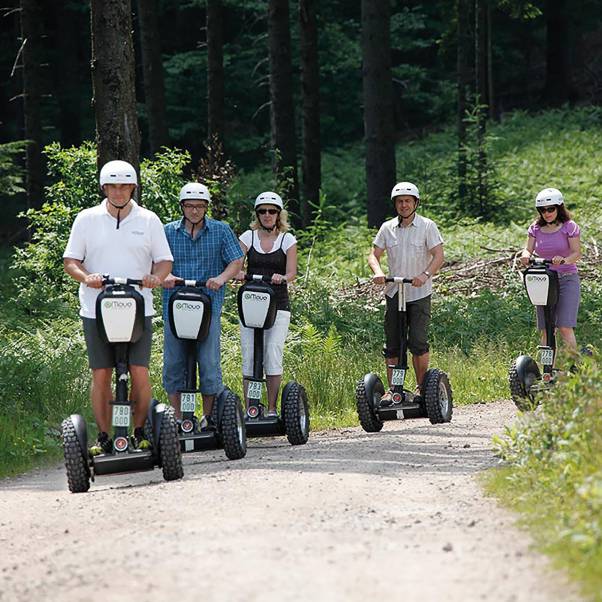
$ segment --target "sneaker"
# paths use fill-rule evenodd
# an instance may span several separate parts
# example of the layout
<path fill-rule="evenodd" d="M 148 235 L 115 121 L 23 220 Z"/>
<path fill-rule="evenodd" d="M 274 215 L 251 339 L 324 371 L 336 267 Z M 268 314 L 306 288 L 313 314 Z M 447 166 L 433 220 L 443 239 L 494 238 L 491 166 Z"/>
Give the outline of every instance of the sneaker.
<path fill-rule="evenodd" d="M 135 448 L 141 450 L 146 450 L 150 448 L 151 444 L 145 436 L 143 427 L 136 427 L 134 431 L 133 443 Z"/>
<path fill-rule="evenodd" d="M 203 416 L 199 424 L 199 428 L 201 432 L 207 431 L 216 430 L 215 424 L 212 417 L 210 416 Z"/>
<path fill-rule="evenodd" d="M 415 388 L 414 395 L 414 403 L 416 403 L 420 404 L 423 402 L 423 398 L 421 392 L 421 387 L 417 385 Z"/>
<path fill-rule="evenodd" d="M 276 418 L 278 417 L 278 413 L 277 410 L 269 410 L 266 415 L 267 418 Z"/>
<path fill-rule="evenodd" d="M 112 453 L 113 447 L 113 441 L 106 432 L 99 432 L 98 434 L 96 443 L 92 445 L 89 449 L 89 454 L 94 457 L 103 453 Z"/>
<path fill-rule="evenodd" d="M 391 389 L 390 389 L 385 392 L 385 394 L 380 398 L 379 403 L 378 402 L 379 407 L 388 407 L 392 405 L 393 404 L 392 393 Z"/>

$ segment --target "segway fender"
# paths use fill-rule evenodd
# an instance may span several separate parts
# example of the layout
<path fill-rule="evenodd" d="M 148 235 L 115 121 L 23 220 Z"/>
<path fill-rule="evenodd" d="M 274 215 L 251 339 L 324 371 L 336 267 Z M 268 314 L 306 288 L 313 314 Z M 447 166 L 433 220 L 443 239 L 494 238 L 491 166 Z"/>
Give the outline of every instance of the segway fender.
<path fill-rule="evenodd" d="M 77 415 L 73 414 L 70 418 L 73 424 L 75 431 L 83 456 L 87 458 L 88 454 L 87 432 L 87 428 L 86 423 L 84 419 L 81 415 Z"/>
<path fill-rule="evenodd" d="M 213 414 L 214 414 L 214 420 L 217 427 L 220 428 L 222 421 L 224 410 L 224 406 L 225 400 L 229 392 L 229 388 L 224 387 L 220 393 L 216 397 L 214 401 L 215 407 Z"/>
<path fill-rule="evenodd" d="M 382 381 L 378 375 L 374 373 L 367 373 L 364 378 L 364 386 L 366 394 L 367 399 L 373 412 L 375 409 L 373 406 L 374 394 L 375 390 L 381 392 L 381 395 L 384 394 L 384 389 Z"/>
<path fill-rule="evenodd" d="M 156 403 L 151 406 L 153 411 L 152 417 L 153 433 L 154 441 L 159 443 L 160 439 L 162 420 L 163 415 L 167 409 L 167 405 L 163 403 Z"/>
<path fill-rule="evenodd" d="M 515 360 L 516 371 L 518 376 L 526 391 L 528 390 L 533 382 L 535 376 L 539 380 L 541 377 L 541 373 L 538 365 L 534 359 L 527 355 L 521 355 Z"/>

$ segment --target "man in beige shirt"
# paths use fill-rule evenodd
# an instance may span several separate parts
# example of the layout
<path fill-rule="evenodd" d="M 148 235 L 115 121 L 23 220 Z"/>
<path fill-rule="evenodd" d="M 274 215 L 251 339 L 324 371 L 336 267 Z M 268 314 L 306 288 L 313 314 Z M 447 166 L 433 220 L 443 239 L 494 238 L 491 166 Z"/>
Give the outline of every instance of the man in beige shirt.
<path fill-rule="evenodd" d="M 416 377 L 417 395 L 429 365 L 428 329 L 431 315 L 432 276 L 437 273 L 444 261 L 443 241 L 435 222 L 416 213 L 420 200 L 418 188 L 410 182 L 399 182 L 392 190 L 391 197 L 397 216 L 383 223 L 373 241 L 373 247 L 368 258 L 368 263 L 374 275 L 373 281 L 378 284 L 385 284 L 385 276 L 380 265 L 381 258 L 386 250 L 390 276 L 412 278 L 411 288 L 406 292 L 406 309 L 408 329 L 408 344 Z M 392 368 L 399 363 L 399 352 L 401 348 L 397 284 L 388 282 L 385 291 L 386 307 L 384 328 L 386 340 L 383 353 L 386 361 L 388 380 L 391 387 Z M 386 392 L 383 400 L 390 398 L 390 392 Z"/>

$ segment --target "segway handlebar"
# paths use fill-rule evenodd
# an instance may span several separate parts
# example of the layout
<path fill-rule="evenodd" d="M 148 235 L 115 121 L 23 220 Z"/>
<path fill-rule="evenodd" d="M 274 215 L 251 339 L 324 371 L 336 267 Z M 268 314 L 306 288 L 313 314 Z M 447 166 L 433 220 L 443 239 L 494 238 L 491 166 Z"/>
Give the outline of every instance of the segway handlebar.
<path fill-rule="evenodd" d="M 552 260 L 548 259 L 540 258 L 529 258 L 529 265 L 553 265 L 553 264 Z M 561 265 L 565 263 L 565 262 L 564 258 L 560 263 Z"/>
<path fill-rule="evenodd" d="M 199 287 L 206 287 L 206 281 L 198 280 L 190 280 L 186 279 L 176 278 L 174 282 L 174 286 L 178 286 Z"/>
<path fill-rule="evenodd" d="M 272 277 L 270 276 L 255 274 L 245 274 L 245 278 L 244 276 L 245 281 L 260 281 L 268 283 L 271 283 Z"/>
<path fill-rule="evenodd" d="M 404 283 L 412 283 L 413 279 L 409 278 L 395 277 L 386 277 L 384 282 Z"/>
<path fill-rule="evenodd" d="M 135 285 L 142 286 L 142 279 L 134 279 L 123 277 L 112 277 L 107 274 L 103 274 L 102 281 L 102 285 L 112 285 L 116 284 L 121 285 Z"/>

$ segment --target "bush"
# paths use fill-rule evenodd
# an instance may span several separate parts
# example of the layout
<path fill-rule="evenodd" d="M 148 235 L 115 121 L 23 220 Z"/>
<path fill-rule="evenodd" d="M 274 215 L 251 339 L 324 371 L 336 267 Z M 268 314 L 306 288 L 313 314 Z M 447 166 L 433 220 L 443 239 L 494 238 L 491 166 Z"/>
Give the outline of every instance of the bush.
<path fill-rule="evenodd" d="M 585 585 L 586 591 L 597 600 L 602 600 L 602 468 L 602 368 L 598 357 L 585 359 L 578 373 L 564 377 L 542 400 L 542 405 L 535 413 L 526 415 L 514 426 L 507 428 L 505 437 L 496 439 L 498 455 L 507 463 L 507 468 L 491 478 L 490 487 L 525 515 L 525 521 L 531 528 L 540 544 Z"/>

